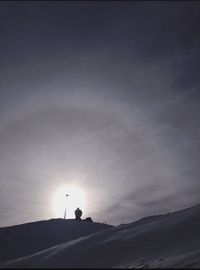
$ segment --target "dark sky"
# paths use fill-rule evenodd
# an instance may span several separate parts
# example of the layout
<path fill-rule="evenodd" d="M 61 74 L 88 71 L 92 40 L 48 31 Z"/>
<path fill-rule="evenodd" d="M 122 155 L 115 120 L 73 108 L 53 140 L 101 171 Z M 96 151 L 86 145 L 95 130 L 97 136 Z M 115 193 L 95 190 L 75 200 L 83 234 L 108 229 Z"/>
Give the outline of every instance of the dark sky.
<path fill-rule="evenodd" d="M 71 184 L 81 188 L 86 194 L 87 206 L 84 210 L 85 216 L 91 216 L 95 220 L 116 224 L 131 222 L 143 216 L 174 211 L 199 203 L 200 181 L 200 109 L 200 78 L 200 4 L 196 1 L 132 1 L 104 1 L 63 2 L 59 1 L 0 1 L 0 226 L 10 225 L 37 220 L 55 218 L 55 213 L 52 209 L 52 199 L 57 188 Z"/>

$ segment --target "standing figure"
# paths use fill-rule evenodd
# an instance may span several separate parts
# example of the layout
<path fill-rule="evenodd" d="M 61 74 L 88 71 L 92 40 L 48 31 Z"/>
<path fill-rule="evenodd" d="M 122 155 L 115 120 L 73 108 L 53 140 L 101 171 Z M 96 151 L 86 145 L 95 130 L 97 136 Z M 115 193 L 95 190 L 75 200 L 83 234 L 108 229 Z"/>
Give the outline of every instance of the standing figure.
<path fill-rule="evenodd" d="M 75 214 L 76 220 L 81 220 L 82 212 L 78 207 L 75 211 Z"/>

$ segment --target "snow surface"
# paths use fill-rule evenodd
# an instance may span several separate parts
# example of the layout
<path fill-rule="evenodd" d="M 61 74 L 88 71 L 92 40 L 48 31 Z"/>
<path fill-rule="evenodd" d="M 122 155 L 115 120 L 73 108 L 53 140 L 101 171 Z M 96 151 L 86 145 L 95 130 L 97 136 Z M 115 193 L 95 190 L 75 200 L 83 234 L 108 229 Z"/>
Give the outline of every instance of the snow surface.
<path fill-rule="evenodd" d="M 46 249 L 25 257 L 5 262 L 0 264 L 0 268 L 26 268 L 30 267 L 57 268 L 146 268 L 200 268 L 200 205 L 198 205 L 187 209 L 173 213 L 162 215 L 147 217 L 135 222 L 114 227 L 107 227 L 101 231 L 95 232 L 89 235 L 77 238 L 55 246 Z M 82 229 L 82 222 L 76 224 Z M 90 223 L 91 227 L 96 226 L 95 223 Z M 37 237 L 37 232 L 33 232 L 33 236 Z M 55 236 L 49 235 L 53 238 Z"/>
<path fill-rule="evenodd" d="M 50 220 L 29 223 L 13 226 L 0 228 L 0 262 L 26 256 L 48 248 L 83 236 L 106 229 L 112 227 L 109 225 L 98 223 L 93 223 L 84 221 L 80 222 L 76 220 L 72 219 L 52 219 Z"/>

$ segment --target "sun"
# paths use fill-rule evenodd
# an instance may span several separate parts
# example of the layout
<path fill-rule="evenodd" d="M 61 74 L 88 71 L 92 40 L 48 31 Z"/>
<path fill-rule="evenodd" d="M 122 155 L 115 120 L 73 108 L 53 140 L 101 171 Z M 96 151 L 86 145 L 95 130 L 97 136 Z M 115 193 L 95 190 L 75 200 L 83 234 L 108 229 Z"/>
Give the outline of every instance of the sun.
<path fill-rule="evenodd" d="M 86 205 L 86 198 L 84 190 L 80 187 L 76 185 L 70 185 L 68 186 L 63 186 L 59 188 L 56 190 L 52 200 L 52 206 L 54 214 L 57 218 L 63 218 L 64 216 L 65 210 L 66 208 L 66 218 L 73 218 L 75 217 L 74 212 L 77 207 L 79 207 L 83 212 L 83 216 Z"/>

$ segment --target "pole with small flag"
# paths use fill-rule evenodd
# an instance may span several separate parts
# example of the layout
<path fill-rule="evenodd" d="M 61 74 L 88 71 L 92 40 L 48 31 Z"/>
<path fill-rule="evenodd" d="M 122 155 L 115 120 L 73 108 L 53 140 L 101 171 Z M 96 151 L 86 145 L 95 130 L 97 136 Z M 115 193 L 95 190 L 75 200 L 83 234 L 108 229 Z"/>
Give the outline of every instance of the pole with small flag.
<path fill-rule="evenodd" d="M 67 203 L 65 206 L 64 219 L 66 219 L 66 215 L 67 207 Z M 70 194 L 66 194 L 66 202 L 67 200 L 67 199 L 69 195 Z"/>

